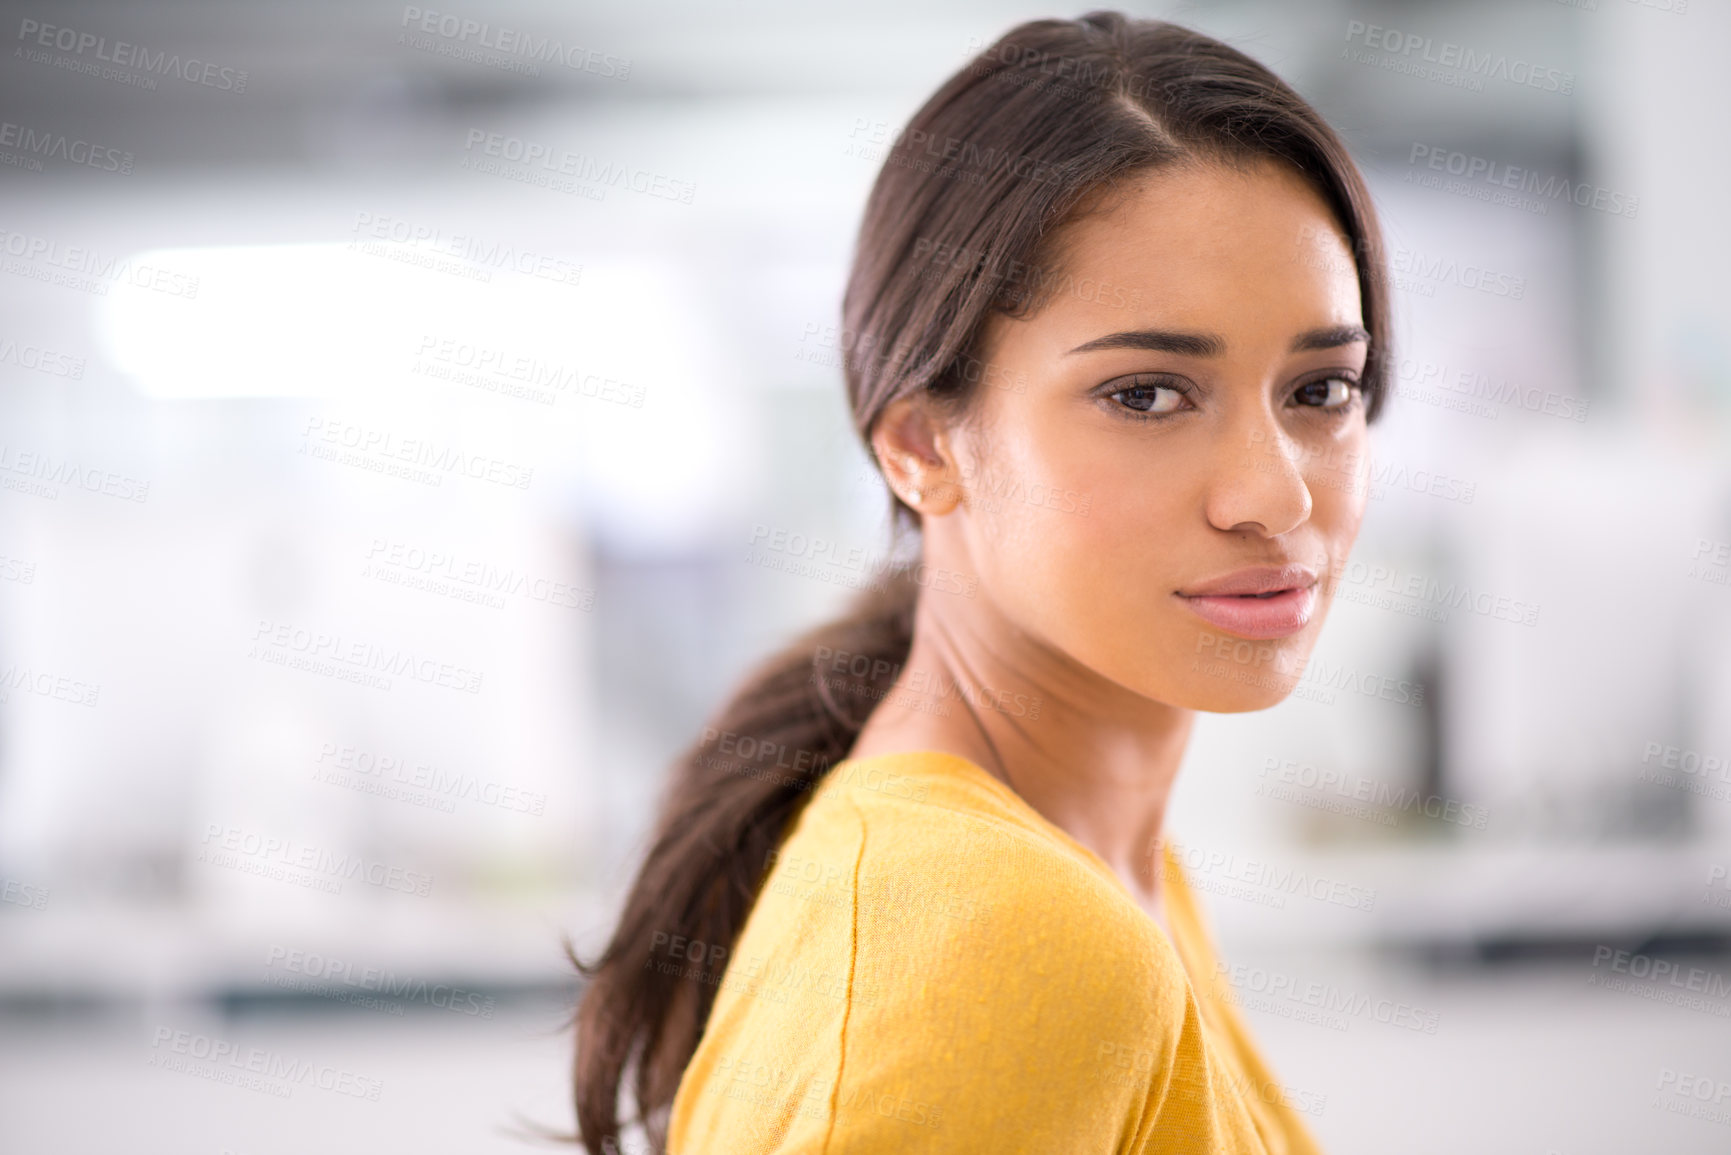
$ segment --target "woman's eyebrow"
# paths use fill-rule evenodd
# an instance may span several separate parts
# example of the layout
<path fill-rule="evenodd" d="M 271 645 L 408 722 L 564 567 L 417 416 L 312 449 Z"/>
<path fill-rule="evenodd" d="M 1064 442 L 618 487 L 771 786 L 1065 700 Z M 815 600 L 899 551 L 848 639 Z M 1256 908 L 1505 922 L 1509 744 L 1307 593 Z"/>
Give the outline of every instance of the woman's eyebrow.
<path fill-rule="evenodd" d="M 1358 342 L 1370 342 L 1370 334 L 1361 325 L 1349 324 L 1315 329 L 1304 332 L 1295 339 L 1290 350 L 1296 352 L 1334 348 Z"/>
<path fill-rule="evenodd" d="M 1213 357 L 1222 355 L 1227 347 L 1224 339 L 1214 334 L 1145 329 L 1113 333 L 1089 341 L 1069 351 L 1066 355 L 1113 349 L 1137 349 L 1200 357 Z M 1312 329 L 1298 335 L 1290 346 L 1293 352 L 1333 348 L 1371 339 L 1369 333 L 1360 325 L 1349 324 Z"/>
<path fill-rule="evenodd" d="M 1136 349 L 1171 353 L 1200 357 L 1211 357 L 1223 354 L 1227 345 L 1221 337 L 1211 334 L 1146 329 L 1113 333 L 1087 342 L 1071 350 L 1066 355 L 1110 349 Z"/>

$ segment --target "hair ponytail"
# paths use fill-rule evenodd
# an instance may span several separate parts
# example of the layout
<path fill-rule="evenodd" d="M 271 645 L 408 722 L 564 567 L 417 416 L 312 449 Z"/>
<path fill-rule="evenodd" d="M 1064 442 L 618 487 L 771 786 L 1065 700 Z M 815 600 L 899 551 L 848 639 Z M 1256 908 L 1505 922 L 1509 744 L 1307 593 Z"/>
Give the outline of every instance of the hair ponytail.
<path fill-rule="evenodd" d="M 629 1069 L 639 1114 L 658 1151 L 665 1142 L 664 1112 L 701 1034 L 720 978 L 720 963 L 687 967 L 656 946 L 678 939 L 724 948 L 711 957 L 725 959 L 745 922 L 772 852 L 793 817 L 829 768 L 846 757 L 874 705 L 889 688 L 909 652 L 918 588 L 906 568 L 888 571 L 854 603 L 845 617 L 806 634 L 755 670 L 693 745 L 677 760 L 652 839 L 611 941 L 593 966 L 571 958 L 589 982 L 576 1016 L 576 1103 L 580 1133 L 592 1152 L 617 1150 L 618 1093 Z M 850 662 L 870 658 L 864 688 L 851 678 L 847 694 L 837 694 L 824 666 L 845 653 Z"/>
<path fill-rule="evenodd" d="M 1373 199 L 1338 135 L 1301 97 L 1263 65 L 1224 43 L 1177 25 L 1097 10 L 1075 20 L 1039 20 L 1016 26 L 941 85 L 892 144 L 869 195 L 842 303 L 844 374 L 856 429 L 868 446 L 874 424 L 890 400 L 917 393 L 964 413 L 986 377 L 976 353 L 981 330 L 993 314 L 1031 316 L 1058 292 L 1083 292 L 1064 269 L 1063 227 L 1092 194 L 1117 180 L 1187 160 L 1273 159 L 1303 176 L 1330 205 L 1356 263 L 1369 352 L 1361 382 L 1370 420 L 1381 410 L 1391 365 L 1389 283 Z M 656 968 L 655 945 L 680 937 L 731 953 L 755 898 L 768 857 L 812 787 L 843 757 L 908 656 L 918 590 L 909 571 L 893 570 L 840 621 L 808 634 L 758 670 L 677 764 L 652 839 L 612 940 L 592 967 L 572 959 L 590 981 L 578 1011 L 574 1090 L 581 1140 L 598 1155 L 618 1150 L 620 1087 L 630 1079 L 638 1116 L 658 1151 L 664 1146 L 667 1112 L 707 1020 L 719 974 L 690 978 L 688 967 Z M 867 685 L 838 696 L 817 665 L 824 652 L 869 658 Z M 891 495 L 896 525 L 917 525 L 917 514 Z"/>

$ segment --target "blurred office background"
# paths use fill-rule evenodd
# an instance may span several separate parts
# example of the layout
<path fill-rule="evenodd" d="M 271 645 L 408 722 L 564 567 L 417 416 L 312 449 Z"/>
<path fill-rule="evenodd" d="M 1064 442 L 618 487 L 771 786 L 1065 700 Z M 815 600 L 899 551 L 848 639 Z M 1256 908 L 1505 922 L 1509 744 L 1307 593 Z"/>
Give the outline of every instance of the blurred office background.
<path fill-rule="evenodd" d="M 861 206 L 889 138 L 938 83 L 1016 21 L 1083 11 L 993 3 L 327 3 L 6 3 L 0 82 L 0 1074 L 0 1148 L 8 1152 L 509 1152 L 571 1124 L 563 1018 L 577 989 L 560 938 L 595 951 L 637 856 L 665 766 L 751 662 L 843 603 L 858 572 L 817 557 L 811 577 L 766 566 L 751 544 L 776 530 L 883 551 L 886 501 L 852 435 L 840 385 L 839 297 Z M 1203 893 L 1252 1025 L 1329 1152 L 1702 1152 L 1731 1150 L 1731 584 L 1731 228 L 1724 211 L 1731 10 L 1700 0 L 1244 3 L 1132 4 L 1225 38 L 1288 78 L 1343 134 L 1374 184 L 1396 263 L 1400 381 L 1373 439 L 1377 474 L 1366 526 L 1304 691 L 1266 714 L 1201 719 L 1170 823 L 1206 888 L 1254 858 L 1374 895 L 1374 903 Z M 221 1082 L 222 1056 L 257 1049 L 312 1078 Z M 1329 1015 L 1291 995 L 1326 983 Z"/>

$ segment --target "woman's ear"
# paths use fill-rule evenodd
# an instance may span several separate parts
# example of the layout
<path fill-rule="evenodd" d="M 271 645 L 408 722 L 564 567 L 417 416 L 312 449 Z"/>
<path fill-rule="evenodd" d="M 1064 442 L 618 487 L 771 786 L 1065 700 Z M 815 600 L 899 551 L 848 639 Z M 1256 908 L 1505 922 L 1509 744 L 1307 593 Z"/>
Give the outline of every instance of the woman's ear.
<path fill-rule="evenodd" d="M 871 441 L 879 466 L 891 489 L 903 502 L 922 515 L 940 516 L 949 512 L 964 500 L 961 478 L 946 428 L 938 421 L 922 398 L 903 396 L 888 403 L 875 424 Z"/>

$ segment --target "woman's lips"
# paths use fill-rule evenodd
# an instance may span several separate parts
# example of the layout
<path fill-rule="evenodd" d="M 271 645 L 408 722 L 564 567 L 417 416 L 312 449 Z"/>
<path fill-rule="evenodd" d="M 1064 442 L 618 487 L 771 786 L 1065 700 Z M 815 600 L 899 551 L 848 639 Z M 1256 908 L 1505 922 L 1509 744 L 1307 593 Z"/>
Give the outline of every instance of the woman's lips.
<path fill-rule="evenodd" d="M 1299 588 L 1290 588 L 1264 596 L 1250 595 L 1178 595 L 1196 614 L 1219 628 L 1244 638 L 1262 640 L 1288 637 L 1302 630 L 1309 622 L 1315 606 L 1316 588 L 1314 584 Z"/>

